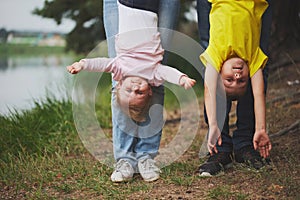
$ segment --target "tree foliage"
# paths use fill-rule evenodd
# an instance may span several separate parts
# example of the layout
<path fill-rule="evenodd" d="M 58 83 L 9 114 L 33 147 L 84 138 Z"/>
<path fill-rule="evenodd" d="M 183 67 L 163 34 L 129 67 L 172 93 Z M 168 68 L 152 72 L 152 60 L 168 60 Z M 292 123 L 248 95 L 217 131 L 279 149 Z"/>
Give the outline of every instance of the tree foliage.
<path fill-rule="evenodd" d="M 75 21 L 76 25 L 72 31 L 66 35 L 67 45 L 67 50 L 73 50 L 78 53 L 86 53 L 95 47 L 98 41 L 105 39 L 102 16 L 102 7 L 103 1 L 99 0 L 46 0 L 42 9 L 35 9 L 33 13 L 46 18 L 51 18 L 60 24 L 64 18 L 67 18 Z M 284 48 L 290 45 L 299 45 L 300 37 L 300 22 L 299 15 L 300 1 L 290 0 L 272 0 L 273 4 L 273 20 L 272 29 L 271 48 L 275 48 L 279 47 Z M 183 13 L 188 9 L 187 6 L 193 6 L 194 0 L 181 0 L 182 7 L 181 11 L 180 24 L 184 21 Z"/>
<path fill-rule="evenodd" d="M 62 20 L 66 18 L 73 20 L 76 24 L 72 31 L 66 35 L 66 39 L 67 43 L 66 50 L 72 50 L 78 53 L 86 53 L 93 49 L 98 41 L 105 39 L 102 17 L 102 1 L 98 0 L 54 0 L 50 1 L 46 0 L 44 3 L 44 7 L 40 9 L 36 9 L 32 12 L 35 14 L 47 18 L 51 18 L 56 21 L 57 24 L 61 24 Z"/>
<path fill-rule="evenodd" d="M 55 20 L 58 25 L 61 23 L 64 18 L 74 20 L 76 24 L 72 31 L 66 35 L 66 41 L 67 43 L 66 50 L 72 50 L 78 53 L 86 53 L 93 49 L 99 41 L 105 39 L 105 34 L 103 24 L 103 1 L 99 0 L 45 0 L 43 8 L 34 10 L 33 13 L 40 16 L 45 18 L 49 18 Z M 187 6 L 190 5 L 193 0 L 181 0 L 182 7 L 180 20 L 184 20 L 183 13 L 187 10 Z"/>

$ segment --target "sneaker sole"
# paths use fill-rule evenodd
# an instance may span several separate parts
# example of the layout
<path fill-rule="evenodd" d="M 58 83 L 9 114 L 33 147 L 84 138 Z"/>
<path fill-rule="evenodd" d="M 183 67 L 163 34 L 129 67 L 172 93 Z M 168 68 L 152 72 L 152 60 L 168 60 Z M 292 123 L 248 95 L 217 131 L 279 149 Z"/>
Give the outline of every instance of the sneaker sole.
<path fill-rule="evenodd" d="M 228 169 L 233 167 L 233 163 L 228 163 L 230 164 L 224 165 L 223 169 L 224 168 L 225 169 L 220 171 L 220 172 L 214 175 L 213 175 L 208 172 L 203 172 L 198 176 L 203 177 L 216 177 L 221 176 L 225 174 L 224 170 L 227 170 Z"/>
<path fill-rule="evenodd" d="M 111 179 L 112 182 L 116 183 L 129 182 L 131 179 L 132 181 L 132 178 L 129 178 L 125 179 L 115 180 Z"/>
<path fill-rule="evenodd" d="M 204 178 L 209 177 L 216 177 L 221 176 L 225 174 L 225 173 L 223 170 L 218 173 L 214 175 L 212 175 L 208 172 L 202 172 L 199 176 Z"/>
<path fill-rule="evenodd" d="M 110 176 L 112 177 L 110 177 L 112 182 L 116 183 L 127 182 L 133 179 L 133 176 L 129 177 L 131 176 L 127 177 L 122 176 L 116 177 Z"/>
<path fill-rule="evenodd" d="M 161 177 L 159 176 L 155 177 L 154 177 L 150 179 L 144 179 L 145 182 L 152 182 L 157 180 Z"/>

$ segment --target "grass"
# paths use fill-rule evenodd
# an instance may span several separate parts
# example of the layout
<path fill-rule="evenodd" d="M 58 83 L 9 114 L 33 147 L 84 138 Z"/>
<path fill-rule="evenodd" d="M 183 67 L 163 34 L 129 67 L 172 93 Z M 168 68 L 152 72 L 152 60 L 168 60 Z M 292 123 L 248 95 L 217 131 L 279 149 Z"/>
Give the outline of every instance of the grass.
<path fill-rule="evenodd" d="M 237 199 L 241 200 L 262 198 L 271 192 L 276 193 L 278 187 L 282 193 L 284 189 L 291 194 L 298 190 L 295 180 L 288 171 L 281 173 L 277 170 L 259 172 L 255 173 L 238 167 L 234 171 L 229 171 L 227 176 L 219 177 L 215 179 L 203 179 L 194 174 L 199 164 L 197 158 L 177 161 L 162 169 L 162 174 L 159 182 L 151 183 L 146 183 L 138 176 L 128 183 L 114 184 L 109 180 L 112 169 L 100 163 L 87 153 L 80 140 L 76 131 L 72 117 L 72 104 L 68 101 L 58 101 L 48 98 L 41 104 L 37 103 L 34 109 L 6 117 L 0 116 L 0 153 L 0 193 L 3 198 L 26 199 L 125 199 L 133 197 L 141 199 L 151 199 L 152 192 L 160 187 L 169 187 L 165 190 L 170 195 L 183 190 L 185 195 L 190 195 L 200 199 Z M 262 194 L 255 197 L 255 190 L 240 186 L 253 179 L 256 185 L 262 182 L 264 189 L 257 188 Z M 291 156 L 288 162 L 294 162 L 296 158 Z M 197 149 L 194 143 L 190 149 Z M 198 190 L 203 192 L 194 194 Z M 290 170 L 295 170 L 296 166 Z"/>
<path fill-rule="evenodd" d="M 300 140 L 297 134 L 287 136 L 292 138 L 289 143 L 285 141 L 280 137 L 273 141 L 272 160 L 272 170 L 250 171 L 243 167 L 237 166 L 227 171 L 224 176 L 212 178 L 198 178 L 197 169 L 200 163 L 198 156 L 199 143 L 201 146 L 201 138 L 197 136 L 194 142 L 185 154 L 178 160 L 162 169 L 161 178 L 155 183 L 145 183 L 140 176 L 136 176 L 129 183 L 114 184 L 109 180 L 113 169 L 103 164 L 90 155 L 83 145 L 76 130 L 73 118 L 72 102 L 68 100 L 56 100 L 49 97 L 41 103 L 36 102 L 33 110 L 18 112 L 9 116 L 0 116 L 0 199 L 155 199 L 236 199 L 240 200 L 257 199 L 299 199 L 299 155 L 297 146 Z M 103 77 L 103 81 L 108 85 L 99 85 L 107 95 L 98 95 L 96 101 L 96 114 L 100 124 L 107 130 L 111 129 L 110 98 L 110 76 Z M 177 109 L 176 99 L 170 90 L 166 89 L 165 103 L 168 111 Z M 273 119 L 273 123 L 278 123 L 276 116 L 272 116 L 269 121 Z M 166 135 L 171 137 L 172 129 Z M 201 93 L 200 87 L 198 91 L 198 98 Z"/>
<path fill-rule="evenodd" d="M 110 181 L 111 168 L 101 163 L 91 156 L 84 147 L 76 131 L 72 116 L 72 102 L 66 100 L 59 101 L 48 98 L 44 102 L 36 104 L 32 110 L 16 113 L 10 116 L 0 116 L 0 189 L 0 194 L 3 198 L 24 199 L 83 199 L 87 198 L 94 199 L 143 199 L 151 199 L 154 190 L 158 190 L 179 199 L 185 195 L 199 199 L 237 199 L 241 200 L 252 199 L 260 199 L 271 194 L 279 194 L 283 197 L 290 197 L 297 196 L 298 187 L 296 178 L 291 175 L 297 172 L 296 156 L 278 158 L 278 162 L 282 159 L 288 160 L 285 164 L 289 166 L 290 171 L 280 171 L 281 167 L 274 166 L 273 170 L 263 170 L 259 172 L 250 171 L 237 166 L 233 171 L 229 171 L 225 176 L 212 179 L 199 178 L 195 173 L 199 163 L 198 157 L 192 154 L 188 159 L 181 159 L 162 169 L 161 179 L 154 183 L 146 183 L 138 176 L 128 183 L 114 184 Z M 199 144 L 195 142 L 189 150 L 195 152 Z M 242 186 L 248 182 L 253 182 L 254 186 Z M 109 97 L 101 97 L 101 100 L 111 101 Z M 178 191 L 185 191 L 178 196 Z M 103 103 L 95 106 L 100 108 Z M 112 128 L 109 123 L 106 128 Z"/>
<path fill-rule="evenodd" d="M 249 195 L 238 192 L 233 192 L 230 187 L 231 186 L 226 185 L 222 186 L 219 186 L 209 191 L 208 198 L 211 199 L 220 200 L 227 199 L 231 199 L 244 200 L 248 199 L 248 196 Z"/>
<path fill-rule="evenodd" d="M 0 193 L 7 191 L 12 198 L 46 199 L 54 197 L 57 195 L 68 198 L 78 191 L 85 191 L 93 196 L 100 196 L 104 198 L 121 199 L 129 194 L 142 190 L 150 190 L 151 186 L 146 184 L 141 181 L 133 181 L 127 184 L 115 185 L 110 182 L 110 176 L 112 169 L 100 163 L 87 153 L 78 135 L 73 121 L 72 102 L 68 100 L 56 100 L 50 97 L 41 102 L 36 102 L 34 108 L 30 110 L 15 112 L 7 116 L 0 116 L 0 187 L 4 188 Z M 98 95 L 96 102 L 97 117 L 101 125 L 107 129 L 111 129 L 110 99 L 110 95 Z M 109 94 L 110 90 L 110 86 L 102 86 L 101 91 Z M 103 76 L 103 82 L 110 82 L 109 76 Z M 173 99 L 172 94 L 167 92 L 166 99 Z"/>
<path fill-rule="evenodd" d="M 109 180 L 111 169 L 98 162 L 88 154 L 81 143 L 75 128 L 72 118 L 72 103 L 68 101 L 59 102 L 54 100 L 48 99 L 40 105 L 38 103 L 33 110 L 15 114 L 8 117 L 1 116 L 0 120 L 1 126 L 0 131 L 1 135 L 0 154 L 0 186 L 7 187 L 15 191 L 11 194 L 15 197 L 22 196 L 35 199 L 40 198 L 49 198 L 58 193 L 66 196 L 80 190 L 88 190 L 95 195 L 108 196 L 120 195 L 120 191 L 118 187 L 113 187 Z M 136 188 L 122 192 L 125 194 Z"/>
<path fill-rule="evenodd" d="M 74 136 L 68 134 L 74 132 L 74 128 L 72 118 L 72 108 L 70 102 L 59 102 L 48 98 L 43 104 L 36 103 L 34 110 L 19 112 L 8 117 L 1 116 L 0 121 L 1 127 L 0 129 L 2 141 L 0 146 L 1 158 L 6 157 L 9 152 L 13 152 L 14 156 L 17 152 L 37 153 L 36 154 L 40 155 L 45 152 L 50 153 L 56 152 L 60 149 L 57 149 L 58 146 L 66 148 L 74 145 L 75 140 L 71 138 Z"/>
<path fill-rule="evenodd" d="M 65 48 L 63 47 L 55 46 L 51 47 L 47 46 L 36 46 L 25 44 L 0 44 L 0 57 L 4 57 L 9 55 L 9 57 L 17 55 L 20 56 L 38 55 L 59 54 L 65 54 Z"/>

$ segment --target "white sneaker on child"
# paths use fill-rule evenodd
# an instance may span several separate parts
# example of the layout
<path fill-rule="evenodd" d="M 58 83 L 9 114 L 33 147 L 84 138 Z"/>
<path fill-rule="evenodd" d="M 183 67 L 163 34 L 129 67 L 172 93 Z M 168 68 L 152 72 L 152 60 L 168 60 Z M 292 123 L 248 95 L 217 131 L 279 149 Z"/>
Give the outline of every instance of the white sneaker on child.
<path fill-rule="evenodd" d="M 155 165 L 155 161 L 152 159 L 143 159 L 138 161 L 138 168 L 141 175 L 144 180 L 144 181 L 149 182 L 154 181 L 158 179 L 159 179 L 160 175 L 160 169 Z"/>
<path fill-rule="evenodd" d="M 134 174 L 134 170 L 132 166 L 128 161 L 124 159 L 121 159 L 116 163 L 114 172 L 112 173 L 111 178 L 112 182 L 123 182 L 128 181 L 132 178 Z"/>

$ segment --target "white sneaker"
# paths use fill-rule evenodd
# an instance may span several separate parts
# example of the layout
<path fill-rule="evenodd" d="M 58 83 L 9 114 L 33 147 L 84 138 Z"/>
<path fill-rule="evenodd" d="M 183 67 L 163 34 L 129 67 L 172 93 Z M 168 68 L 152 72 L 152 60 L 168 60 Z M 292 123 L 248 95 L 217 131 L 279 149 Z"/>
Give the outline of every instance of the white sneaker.
<path fill-rule="evenodd" d="M 159 179 L 160 175 L 159 176 L 160 170 L 155 164 L 155 161 L 152 159 L 143 159 L 138 161 L 138 168 L 141 175 L 144 180 L 144 181 L 149 182 L 154 181 L 158 179 Z"/>
<path fill-rule="evenodd" d="M 111 178 L 112 182 L 123 182 L 128 181 L 132 178 L 134 174 L 134 170 L 132 166 L 128 161 L 124 159 L 121 159 L 116 163 L 114 172 L 112 173 Z"/>

